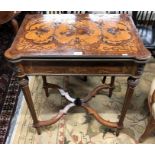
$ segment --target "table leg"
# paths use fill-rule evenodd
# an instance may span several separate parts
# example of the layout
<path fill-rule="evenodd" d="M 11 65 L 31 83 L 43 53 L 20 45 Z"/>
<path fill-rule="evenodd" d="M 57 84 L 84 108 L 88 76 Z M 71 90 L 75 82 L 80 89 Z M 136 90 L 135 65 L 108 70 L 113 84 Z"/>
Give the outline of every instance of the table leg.
<path fill-rule="evenodd" d="M 43 87 L 45 91 L 46 97 L 48 97 L 49 96 L 48 89 L 46 76 L 42 76 L 43 82 Z"/>
<path fill-rule="evenodd" d="M 102 80 L 103 85 L 104 84 L 106 80 L 106 76 L 104 76 Z"/>
<path fill-rule="evenodd" d="M 114 89 L 115 77 L 114 75 L 113 77 L 112 75 L 110 84 L 111 88 L 109 90 L 109 97 L 111 97 Z"/>
<path fill-rule="evenodd" d="M 64 83 L 63 88 L 66 92 L 68 90 L 69 82 L 69 76 L 65 76 L 63 77 L 64 79 L 63 78 L 64 82 L 62 83 Z"/>
<path fill-rule="evenodd" d="M 116 132 L 116 136 L 120 135 L 119 134 L 120 129 L 123 128 L 123 122 L 127 111 L 130 104 L 131 100 L 134 90 L 137 85 L 139 80 L 138 78 L 130 77 L 129 77 L 127 81 L 127 85 L 128 84 L 126 93 L 125 97 L 124 102 L 121 113 L 118 124 L 119 127 Z"/>
<path fill-rule="evenodd" d="M 111 76 L 110 87 L 112 88 L 109 88 L 109 92 L 108 96 L 111 97 L 114 89 L 115 77 L 116 76 Z M 105 84 L 106 80 L 106 76 L 104 76 L 102 80 L 102 83 Z"/>
<path fill-rule="evenodd" d="M 34 127 L 36 127 L 37 133 L 40 134 L 41 134 L 41 132 L 39 128 L 35 126 L 39 123 L 39 122 L 37 118 L 36 112 L 35 111 L 34 106 L 31 95 L 28 84 L 28 77 L 26 76 L 24 77 L 20 77 L 19 79 L 19 83 L 23 92 L 24 96 L 28 106 L 31 116 L 33 120 Z"/>

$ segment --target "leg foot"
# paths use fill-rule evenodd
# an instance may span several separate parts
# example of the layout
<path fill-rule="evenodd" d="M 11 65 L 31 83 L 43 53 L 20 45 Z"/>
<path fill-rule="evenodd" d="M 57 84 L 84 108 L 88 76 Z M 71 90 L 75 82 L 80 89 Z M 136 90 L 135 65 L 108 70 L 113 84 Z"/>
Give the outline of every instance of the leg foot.
<path fill-rule="evenodd" d="M 37 134 L 40 135 L 41 135 L 41 131 L 40 128 L 36 128 Z"/>

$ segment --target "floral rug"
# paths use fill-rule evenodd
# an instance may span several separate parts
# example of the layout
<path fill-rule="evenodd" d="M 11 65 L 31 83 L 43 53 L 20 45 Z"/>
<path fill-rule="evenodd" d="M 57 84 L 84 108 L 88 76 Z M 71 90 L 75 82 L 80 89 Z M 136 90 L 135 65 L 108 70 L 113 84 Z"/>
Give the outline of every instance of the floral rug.
<path fill-rule="evenodd" d="M 115 136 L 115 129 L 109 129 L 99 123 L 92 117 L 85 112 L 82 108 L 78 107 L 74 107 L 61 119 L 55 124 L 50 126 L 41 128 L 42 134 L 37 136 L 36 130 L 32 127 L 32 120 L 25 101 L 23 98 L 21 106 L 18 110 L 16 125 L 15 126 L 9 142 L 7 143 L 22 144 L 28 144 L 26 143 L 35 144 L 109 144 L 135 144 L 142 133 L 143 133 L 147 123 L 148 113 L 147 107 L 144 103 L 148 93 L 152 79 L 155 77 L 155 65 L 154 60 L 146 65 L 145 71 L 141 79 L 139 84 L 136 88 L 132 99 L 132 103 L 127 113 L 124 123 L 124 127 L 121 131 L 118 137 Z M 47 98 L 43 89 L 42 80 L 40 76 L 30 77 L 30 87 L 36 111 L 40 119 L 48 119 L 55 115 L 59 110 L 67 104 L 67 101 L 61 97 L 57 91 L 52 89 L 49 90 L 50 96 Z M 101 91 L 97 96 L 90 101 L 90 106 L 97 110 L 101 116 L 109 120 L 113 121 L 117 121 L 121 110 L 124 97 L 126 89 L 127 77 L 117 77 L 116 79 L 114 92 L 110 99 L 107 95 L 107 91 L 105 90 Z M 68 89 L 70 93 L 73 97 L 77 96 L 81 97 L 85 96 L 88 92 L 101 83 L 102 76 L 89 77 L 87 82 L 82 81 L 80 77 L 72 76 L 69 80 Z M 63 86 L 63 77 L 59 76 L 47 76 L 48 82 L 59 84 L 61 86 Z M 155 138 L 153 134 L 142 143 L 155 143 Z"/>
<path fill-rule="evenodd" d="M 0 25 L 1 26 L 0 29 L 0 144 L 5 142 L 9 129 L 11 120 L 14 113 L 16 107 L 17 99 L 19 92 L 19 86 L 16 79 L 12 69 L 8 67 L 8 63 L 4 60 L 4 58 L 3 54 L 6 49 L 9 48 L 12 42 L 14 35 L 12 30 L 11 29 L 9 24 L 3 24 L 5 25 Z"/>

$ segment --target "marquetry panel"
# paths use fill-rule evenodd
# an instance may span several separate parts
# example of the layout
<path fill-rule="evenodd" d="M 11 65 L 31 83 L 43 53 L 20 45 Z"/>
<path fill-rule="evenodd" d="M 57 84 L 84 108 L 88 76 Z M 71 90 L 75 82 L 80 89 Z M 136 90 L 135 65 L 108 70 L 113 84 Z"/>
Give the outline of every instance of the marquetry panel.
<path fill-rule="evenodd" d="M 76 15 L 70 14 L 60 15 L 27 15 L 21 27 L 13 45 L 11 49 L 7 51 L 5 55 L 9 58 L 16 59 L 22 57 L 51 57 L 56 56 L 61 57 L 65 56 L 78 57 L 84 56 L 82 57 L 125 57 L 123 58 L 133 57 L 137 59 L 147 59 L 150 55 L 143 45 L 137 34 L 137 32 L 132 20 L 129 16 L 125 14 L 120 15 L 118 14 L 114 15 L 106 14 L 88 14 Z"/>

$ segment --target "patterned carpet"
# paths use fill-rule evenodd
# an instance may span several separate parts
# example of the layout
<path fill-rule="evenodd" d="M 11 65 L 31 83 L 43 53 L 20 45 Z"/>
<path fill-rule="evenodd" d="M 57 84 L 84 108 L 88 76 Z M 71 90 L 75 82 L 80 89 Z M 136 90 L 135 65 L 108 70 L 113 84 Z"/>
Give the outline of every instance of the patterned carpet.
<path fill-rule="evenodd" d="M 3 24 L 5 25 L 1 25 L 0 30 L 0 144 L 5 142 L 9 129 L 10 123 L 16 107 L 16 101 L 18 96 L 19 88 L 17 81 L 15 78 L 15 76 L 12 70 L 8 65 L 8 64 L 4 59 L 4 58 L 3 54 L 6 49 L 10 47 L 11 44 L 14 37 L 13 31 L 11 29 L 9 24 Z"/>
<path fill-rule="evenodd" d="M 132 104 L 129 109 L 124 122 L 124 128 L 117 138 L 114 133 L 114 129 L 109 129 L 102 125 L 97 122 L 94 118 L 87 114 L 84 110 L 79 107 L 74 107 L 60 120 L 55 124 L 51 126 L 42 128 L 42 135 L 37 135 L 36 130 L 32 126 L 32 120 L 27 107 L 26 103 L 24 99 L 22 101 L 22 106 L 18 108 L 17 119 L 18 120 L 13 122 L 15 126 L 13 132 L 10 137 L 8 143 L 21 144 L 25 144 L 29 143 L 36 144 L 40 143 L 43 144 L 89 144 L 87 143 L 94 144 L 108 144 L 106 143 L 115 144 L 121 144 L 125 143 L 133 144 L 137 143 L 138 139 L 144 131 L 147 123 L 148 111 L 144 101 L 147 96 L 150 86 L 152 80 L 155 76 L 155 64 L 153 59 L 152 62 L 148 63 L 146 67 L 142 78 L 134 93 Z M 62 98 L 60 96 L 58 92 L 52 89 L 50 91 L 50 96 L 47 98 L 42 87 L 42 79 L 39 75 L 35 77 L 31 77 L 30 82 L 30 87 L 35 106 L 35 108 L 40 119 L 48 119 L 55 115 L 67 102 Z M 107 91 L 102 91 L 90 102 L 90 106 L 97 110 L 101 116 L 109 120 L 114 121 L 118 120 L 118 116 L 121 110 L 123 100 L 126 89 L 126 77 L 117 77 L 115 84 L 116 87 L 111 98 L 107 97 Z M 88 82 L 81 81 L 80 77 L 70 77 L 68 87 L 69 91 L 72 96 L 85 96 L 93 88 L 101 83 L 102 77 L 88 77 Z M 48 82 L 56 83 L 62 86 L 63 84 L 63 77 L 52 76 L 48 76 Z M 155 139 L 154 135 L 149 136 L 143 143 L 155 143 Z"/>

